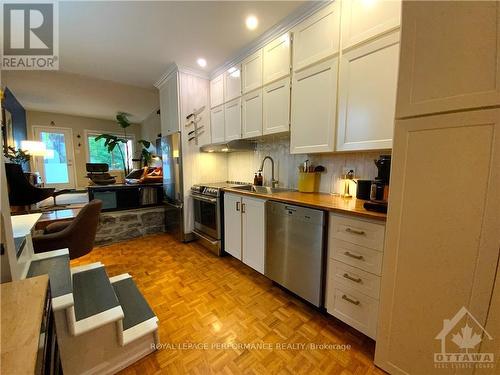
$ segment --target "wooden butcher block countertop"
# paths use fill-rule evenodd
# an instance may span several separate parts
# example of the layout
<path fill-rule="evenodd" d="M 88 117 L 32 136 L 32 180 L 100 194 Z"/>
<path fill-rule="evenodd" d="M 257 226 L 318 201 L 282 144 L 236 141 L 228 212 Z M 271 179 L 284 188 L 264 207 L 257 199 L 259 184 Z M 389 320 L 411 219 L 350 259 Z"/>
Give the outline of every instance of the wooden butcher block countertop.
<path fill-rule="evenodd" d="M 37 277 L 1 284 L 1 374 L 33 374 L 35 370 L 39 341 L 48 285 L 48 275 L 43 275 Z"/>
<path fill-rule="evenodd" d="M 299 205 L 340 213 L 347 214 L 351 214 L 355 216 L 385 221 L 387 216 L 386 214 L 367 210 L 362 205 L 367 201 L 354 198 L 344 198 L 325 193 L 304 193 L 296 191 L 286 191 L 269 194 L 263 194 L 246 190 L 231 188 L 225 188 L 224 191 L 237 194 L 256 197 L 276 201 Z"/>

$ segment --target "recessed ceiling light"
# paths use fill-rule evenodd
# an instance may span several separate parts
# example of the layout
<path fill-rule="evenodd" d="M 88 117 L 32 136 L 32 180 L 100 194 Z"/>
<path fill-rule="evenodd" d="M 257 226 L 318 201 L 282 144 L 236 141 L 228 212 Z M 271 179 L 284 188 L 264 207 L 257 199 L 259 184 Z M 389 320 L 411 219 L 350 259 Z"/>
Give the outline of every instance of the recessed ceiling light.
<path fill-rule="evenodd" d="M 203 68 L 206 67 L 207 63 L 207 61 L 203 58 L 198 58 L 197 60 L 197 64 L 201 67 Z"/>
<path fill-rule="evenodd" d="M 257 28 L 258 24 L 258 20 L 255 16 L 251 15 L 246 18 L 246 26 L 249 30 L 253 30 Z"/>

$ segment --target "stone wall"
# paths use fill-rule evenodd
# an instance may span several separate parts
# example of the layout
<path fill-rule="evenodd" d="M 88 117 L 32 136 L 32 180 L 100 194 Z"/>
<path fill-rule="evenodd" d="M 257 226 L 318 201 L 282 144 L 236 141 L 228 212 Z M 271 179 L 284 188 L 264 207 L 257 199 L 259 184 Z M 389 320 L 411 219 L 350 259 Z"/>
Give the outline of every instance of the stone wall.
<path fill-rule="evenodd" d="M 108 244 L 159 232 L 164 232 L 165 228 L 165 207 L 153 207 L 151 208 L 145 208 L 101 213 L 100 220 L 97 231 L 95 242 L 96 245 Z"/>

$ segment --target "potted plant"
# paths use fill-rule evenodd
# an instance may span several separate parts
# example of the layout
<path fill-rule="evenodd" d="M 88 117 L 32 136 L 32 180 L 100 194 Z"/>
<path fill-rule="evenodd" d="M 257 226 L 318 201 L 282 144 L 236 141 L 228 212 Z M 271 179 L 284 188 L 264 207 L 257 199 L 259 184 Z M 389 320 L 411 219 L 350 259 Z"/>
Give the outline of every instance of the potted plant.
<path fill-rule="evenodd" d="M 7 148 L 7 152 L 6 157 L 13 163 L 19 164 L 23 167 L 23 171 L 25 166 L 29 161 L 30 161 L 31 157 L 28 152 L 24 151 L 21 149 L 16 149 L 12 146 L 8 146 Z"/>
<path fill-rule="evenodd" d="M 128 163 L 129 157 L 128 147 L 126 147 L 128 141 L 127 134 L 126 130 L 131 124 L 128 118 L 129 114 L 122 112 L 118 112 L 116 116 L 116 120 L 119 125 L 123 130 L 124 134 L 124 138 L 114 135 L 105 133 L 100 135 L 95 138 L 96 143 L 103 138 L 105 141 L 104 145 L 107 149 L 108 153 L 112 153 L 117 146 L 122 160 L 123 166 L 124 176 L 127 176 L 130 172 Z M 125 156 L 124 154 L 120 146 L 119 147 L 120 143 L 125 145 Z"/>

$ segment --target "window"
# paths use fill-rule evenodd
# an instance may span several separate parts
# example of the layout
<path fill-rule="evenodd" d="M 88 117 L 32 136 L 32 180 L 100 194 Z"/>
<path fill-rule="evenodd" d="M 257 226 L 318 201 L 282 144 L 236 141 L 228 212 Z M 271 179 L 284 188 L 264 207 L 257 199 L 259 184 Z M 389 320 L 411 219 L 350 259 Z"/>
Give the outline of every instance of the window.
<path fill-rule="evenodd" d="M 124 170 L 123 161 L 121 155 L 123 152 L 123 158 L 126 158 L 125 144 L 121 143 L 114 149 L 112 153 L 109 153 L 107 149 L 104 145 L 106 139 L 101 139 L 96 142 L 95 139 L 100 133 L 87 133 L 88 157 L 90 163 L 104 163 L 108 164 L 110 170 Z M 129 159 L 128 164 L 129 168 L 132 168 L 133 147 L 133 139 L 131 136 L 127 136 L 128 140 L 127 145 Z M 123 135 L 113 134 L 119 137 L 123 138 Z"/>

